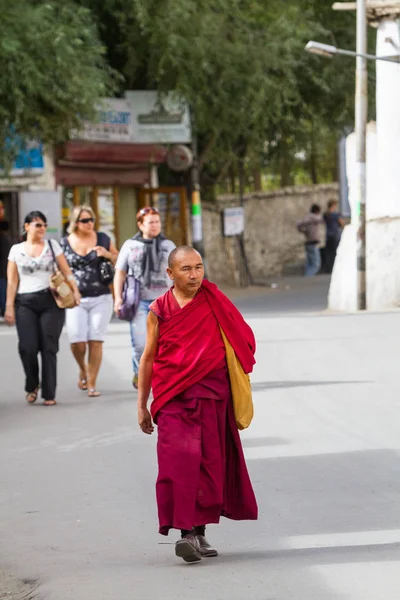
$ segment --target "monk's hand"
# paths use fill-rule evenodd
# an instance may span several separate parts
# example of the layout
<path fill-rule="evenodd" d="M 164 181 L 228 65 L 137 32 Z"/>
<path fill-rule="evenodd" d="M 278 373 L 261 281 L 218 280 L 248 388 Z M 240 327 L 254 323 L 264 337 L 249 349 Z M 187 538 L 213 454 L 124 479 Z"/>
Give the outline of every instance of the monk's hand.
<path fill-rule="evenodd" d="M 144 408 L 139 406 L 138 409 L 138 422 L 140 427 L 144 434 L 149 434 L 149 435 L 154 431 L 154 427 L 152 421 L 151 415 L 147 408 Z"/>

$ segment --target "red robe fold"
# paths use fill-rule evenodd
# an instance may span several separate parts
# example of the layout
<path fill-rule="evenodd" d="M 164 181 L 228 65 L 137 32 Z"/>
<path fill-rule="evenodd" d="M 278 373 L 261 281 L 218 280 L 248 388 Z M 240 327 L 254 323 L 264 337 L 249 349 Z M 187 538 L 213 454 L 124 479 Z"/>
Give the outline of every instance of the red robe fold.
<path fill-rule="evenodd" d="M 151 406 L 152 417 L 156 421 L 158 412 L 166 403 L 203 378 L 218 367 L 225 358 L 225 349 L 219 327 L 223 329 L 246 373 L 251 373 L 254 363 L 255 341 L 254 334 L 232 302 L 215 285 L 205 279 L 200 289 L 192 301 L 182 308 L 180 308 L 171 290 L 152 303 L 150 308 L 159 318 L 159 343 L 157 355 L 153 366 L 152 385 L 154 400 Z"/>

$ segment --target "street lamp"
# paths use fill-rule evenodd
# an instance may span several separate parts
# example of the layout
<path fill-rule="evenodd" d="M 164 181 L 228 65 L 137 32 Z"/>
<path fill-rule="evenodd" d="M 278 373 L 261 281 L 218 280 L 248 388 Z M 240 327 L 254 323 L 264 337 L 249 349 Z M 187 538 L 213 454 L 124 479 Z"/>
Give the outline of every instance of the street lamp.
<path fill-rule="evenodd" d="M 314 41 L 309 41 L 305 47 L 306 51 L 313 54 L 323 56 L 327 58 L 332 58 L 336 55 L 342 55 L 354 57 L 360 57 L 371 60 L 380 60 L 390 62 L 400 63 L 400 57 L 399 55 L 383 57 L 385 56 L 379 57 L 375 55 L 367 54 L 360 54 L 356 52 L 352 51 L 345 50 L 331 45 L 321 43 Z"/>
<path fill-rule="evenodd" d="M 331 58 L 337 54 L 356 57 L 355 125 L 356 143 L 356 171 L 357 177 L 356 200 L 356 212 L 358 219 L 357 254 L 357 310 L 366 310 L 366 304 L 366 138 L 368 102 L 367 89 L 367 59 L 382 60 L 399 63 L 400 56 L 388 57 L 378 57 L 374 55 L 367 54 L 367 21 L 365 0 L 357 0 L 356 6 L 357 10 L 357 35 L 356 52 L 344 50 L 334 46 L 311 41 L 306 45 L 305 50 L 311 53 Z"/>

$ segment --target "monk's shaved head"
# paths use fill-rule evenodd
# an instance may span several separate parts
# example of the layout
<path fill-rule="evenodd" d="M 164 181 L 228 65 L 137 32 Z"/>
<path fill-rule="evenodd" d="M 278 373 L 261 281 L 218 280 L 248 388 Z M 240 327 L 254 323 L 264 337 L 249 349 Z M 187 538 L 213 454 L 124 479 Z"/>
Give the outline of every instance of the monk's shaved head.
<path fill-rule="evenodd" d="M 199 263 L 202 263 L 202 258 L 199 252 L 192 247 L 187 245 L 183 245 L 175 248 L 170 254 L 168 260 L 168 267 L 172 270 L 177 259 L 183 258 L 186 254 L 193 253 L 197 254 L 199 259 Z"/>

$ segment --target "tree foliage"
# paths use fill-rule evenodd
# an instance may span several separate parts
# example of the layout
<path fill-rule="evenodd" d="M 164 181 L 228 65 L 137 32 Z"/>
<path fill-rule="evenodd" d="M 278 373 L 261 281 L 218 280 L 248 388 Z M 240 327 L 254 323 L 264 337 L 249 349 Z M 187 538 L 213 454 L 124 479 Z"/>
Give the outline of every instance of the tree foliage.
<path fill-rule="evenodd" d="M 304 46 L 309 39 L 317 39 L 346 48 L 355 48 L 355 14 L 332 12 L 331 2 L 318 0 L 79 0 L 95 14 L 101 36 L 107 47 L 109 63 L 123 74 L 127 89 L 156 89 L 161 92 L 174 90 L 190 103 L 202 153 L 203 182 L 213 184 L 230 172 L 236 172 L 238 162 L 245 160 L 248 172 L 261 167 L 284 184 L 295 182 L 296 171 L 301 170 L 309 181 L 330 180 L 335 177 L 337 139 L 352 126 L 354 105 L 354 60 L 340 58 L 330 61 L 304 53 Z"/>
<path fill-rule="evenodd" d="M 13 5 L 6 0 L 0 0 L 5 16 L 0 23 L 4 30 L 0 61 L 3 73 L 0 95 L 0 113 L 6 131 L 10 123 L 30 135 L 39 128 L 46 139 L 65 136 L 79 115 L 87 117 L 93 106 L 93 98 L 105 95 L 109 76 L 104 67 L 102 49 L 97 32 L 105 48 L 108 65 L 122 75 L 118 92 L 123 93 L 124 89 L 153 89 L 162 93 L 172 90 L 190 104 L 194 124 L 199 140 L 203 183 L 212 187 L 229 176 L 234 179 L 239 165 L 248 174 L 261 169 L 275 182 L 286 184 L 300 180 L 316 182 L 335 178 L 337 139 L 353 125 L 354 95 L 354 59 L 338 58 L 332 61 L 306 54 L 303 47 L 310 38 L 347 48 L 355 47 L 355 14 L 332 12 L 330 1 L 312 0 L 75 0 L 75 4 L 58 0 L 15 0 Z"/>
<path fill-rule="evenodd" d="M 111 71 L 104 59 L 104 50 L 90 12 L 83 7 L 68 1 L 56 1 L 38 2 L 26 0 L 0 0 L 0 149 L 0 163 L 8 167 L 16 150 L 12 142 L 14 131 L 24 138 L 39 138 L 44 142 L 56 142 L 67 138 L 71 129 L 79 124 L 79 118 L 94 116 L 94 107 L 99 98 L 108 94 L 113 85 Z"/>

